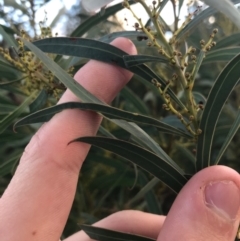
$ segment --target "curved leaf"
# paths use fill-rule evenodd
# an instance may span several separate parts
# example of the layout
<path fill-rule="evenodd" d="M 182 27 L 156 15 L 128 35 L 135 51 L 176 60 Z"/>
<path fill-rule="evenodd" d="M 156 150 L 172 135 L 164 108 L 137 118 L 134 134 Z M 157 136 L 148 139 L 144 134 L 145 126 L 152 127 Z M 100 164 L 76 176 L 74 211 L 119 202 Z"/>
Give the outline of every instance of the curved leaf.
<path fill-rule="evenodd" d="M 31 113 L 36 111 L 43 107 L 46 104 L 47 100 L 47 94 L 45 90 L 41 90 L 43 91 L 40 91 L 36 99 L 31 103 L 29 107 L 30 109 L 30 111 Z"/>
<path fill-rule="evenodd" d="M 131 200 L 129 200 L 126 206 L 128 206 L 142 198 L 150 191 L 159 183 L 159 179 L 155 177 L 153 178 L 151 179 L 153 180 L 151 180 L 142 188 L 141 189 Z"/>
<path fill-rule="evenodd" d="M 6 161 L 2 164 L 0 166 L 0 177 L 4 176 L 12 172 L 15 166 L 22 154 L 22 149 L 20 152 L 18 151 L 17 150 L 18 154 L 16 154 L 7 161 Z"/>
<path fill-rule="evenodd" d="M 93 103 L 103 104 L 103 103 L 90 93 L 86 90 L 74 80 L 62 69 L 53 61 L 46 55 L 40 50 L 37 47 L 30 43 L 25 40 L 23 40 L 26 46 L 34 52 L 37 56 L 45 65 L 51 72 L 55 74 L 57 78 L 61 80 L 61 82 L 65 84 L 70 90 L 78 96 L 81 100 L 86 101 Z M 119 126 L 119 121 L 123 124 L 123 128 L 131 128 L 137 132 L 132 134 L 138 136 L 135 134 L 139 132 L 138 131 L 135 126 L 133 126 L 125 122 L 124 123 L 124 124 L 119 120 L 110 120 Z M 145 144 L 148 145 L 148 143 Z"/>
<path fill-rule="evenodd" d="M 192 31 L 196 30 L 198 25 L 205 19 L 213 15 L 217 12 L 217 9 L 213 8 L 211 6 L 201 12 L 196 16 L 195 15 L 194 19 L 189 22 L 182 31 L 179 32 L 176 39 L 179 40 L 185 39 Z M 239 3 L 240 1 L 240 0 L 233 0 L 232 2 L 235 4 Z M 215 1 L 215 5 L 218 5 L 215 0 L 212 1 Z"/>
<path fill-rule="evenodd" d="M 122 4 L 123 3 L 120 3 L 106 9 L 104 13 L 105 14 L 99 13 L 91 17 L 78 26 L 72 33 L 71 36 L 74 37 L 79 37 L 86 33 L 91 28 L 102 21 L 113 15 L 117 12 L 124 8 Z M 132 1 L 129 1 L 129 4 L 133 4 L 136 2 Z"/>
<path fill-rule="evenodd" d="M 239 45 L 240 43 L 240 34 L 239 32 L 237 33 L 232 33 L 231 35 L 224 38 L 223 38 L 217 42 L 217 45 L 213 48 L 217 49 L 224 48 L 234 45 Z"/>
<path fill-rule="evenodd" d="M 217 5 L 216 2 L 216 0 L 203 0 L 206 4 L 216 9 L 220 12 L 221 12 L 225 15 L 239 28 L 240 28 L 240 16 L 239 12 L 235 7 L 233 3 L 229 0 L 224 0 L 218 1 Z"/>
<path fill-rule="evenodd" d="M 8 47 L 12 46 L 16 47 L 17 45 L 17 44 L 13 37 L 7 33 L 6 33 L 4 29 L 0 24 L 0 36 L 1 34 L 3 38 L 6 42 Z"/>
<path fill-rule="evenodd" d="M 18 82 L 24 79 L 25 78 L 27 77 L 24 76 L 15 80 L 4 82 L 0 82 L 0 87 L 4 86 L 11 85 L 14 83 Z"/>
<path fill-rule="evenodd" d="M 156 62 L 169 63 L 169 60 L 166 58 L 162 56 L 158 56 L 142 55 L 125 55 L 123 57 L 125 64 L 128 68 L 136 65 L 140 65 L 144 63 L 151 62 Z"/>
<path fill-rule="evenodd" d="M 147 205 L 148 211 L 148 212 L 159 215 L 163 215 L 163 212 L 161 206 L 161 202 L 160 204 L 158 195 L 155 194 L 155 189 L 154 191 L 153 187 L 147 186 L 150 181 L 149 181 L 147 177 L 144 173 L 140 171 L 139 179 L 139 183 L 140 185 L 145 187 L 144 194 L 142 193 L 141 195 L 144 196 L 144 199 Z M 154 177 L 153 179 L 157 179 L 158 183 L 161 181 Z M 127 206 L 130 204 L 128 203 L 125 205 Z M 147 189 L 148 187 L 148 191 Z M 140 198 L 140 194 L 139 197 Z"/>
<path fill-rule="evenodd" d="M 203 64 L 208 64 L 216 62 L 227 62 L 234 58 L 239 52 L 240 54 L 240 47 L 226 47 L 228 48 L 223 48 L 212 51 L 211 50 L 208 54 L 207 53 L 205 58 L 202 63 Z"/>
<path fill-rule="evenodd" d="M 90 103 L 68 102 L 44 109 L 29 115 L 16 123 L 15 126 L 16 127 L 28 124 L 38 123 L 47 121 L 55 114 L 65 109 L 73 108 L 71 109 L 77 108 L 83 110 L 89 110 L 93 111 L 98 112 L 111 119 L 121 119 L 129 121 L 153 126 L 164 133 L 180 135 L 185 137 L 192 138 L 189 134 L 181 130 L 175 128 L 169 125 L 155 119 L 142 115 L 125 111 L 109 106 L 98 104 Z"/>
<path fill-rule="evenodd" d="M 116 123 L 121 127 L 127 131 L 132 135 L 131 139 L 139 145 L 140 145 L 143 147 L 148 149 L 153 152 L 166 162 L 175 167 L 180 173 L 184 174 L 182 170 L 159 145 L 155 140 L 150 137 L 147 133 L 134 123 L 128 123 L 124 121 L 115 120 L 115 124 Z"/>
<path fill-rule="evenodd" d="M 225 140 L 221 148 L 215 161 L 214 162 L 215 166 L 216 165 L 220 162 L 221 158 L 223 155 L 225 151 L 229 145 L 231 141 L 237 132 L 240 126 L 240 110 L 238 110 L 238 113 L 236 118 L 229 131 L 227 136 L 224 138 Z"/>
<path fill-rule="evenodd" d="M 148 237 L 139 236 L 127 233 L 120 232 L 106 229 L 88 225 L 81 225 L 82 230 L 88 235 L 91 239 L 101 241 L 124 241 L 128 240 L 135 241 L 154 241 L 154 239 L 146 238 Z"/>
<path fill-rule="evenodd" d="M 44 52 L 73 56 L 83 57 L 98 60 L 112 64 L 115 64 L 121 67 L 129 70 L 135 74 L 142 77 L 147 81 L 151 82 L 153 78 L 156 79 L 162 84 L 163 88 L 166 86 L 166 82 L 157 75 L 149 68 L 143 64 L 136 66 L 134 66 L 127 68 L 123 59 L 123 56 L 128 55 L 128 54 L 121 50 L 111 45 L 98 41 L 89 39 L 79 38 L 72 38 L 58 37 L 56 38 L 49 38 L 41 40 L 35 41 L 34 44 Z M 167 92 L 171 97 L 178 105 L 184 109 L 186 109 L 185 105 L 181 102 L 170 88 L 168 88 Z"/>
<path fill-rule="evenodd" d="M 153 175 L 158 178 L 175 192 L 178 193 L 181 189 L 186 183 L 187 179 L 172 166 L 153 153 L 141 147 L 125 141 L 103 137 L 82 137 L 74 140 L 69 143 L 78 141 L 90 144 L 104 149 L 112 152 L 134 163 L 140 167 L 144 169 Z"/>
<path fill-rule="evenodd" d="M 115 32 L 105 35 L 102 37 L 98 39 L 98 40 L 102 42 L 109 43 L 118 37 L 125 37 L 132 40 L 132 41 L 136 41 L 137 40 L 139 42 L 138 38 L 141 37 L 147 38 L 147 35 L 145 33 L 141 33 L 136 31 L 118 31 L 120 32 Z"/>
<path fill-rule="evenodd" d="M 38 48 L 36 46 L 24 39 L 21 40 L 23 41 L 25 46 L 31 50 L 44 64 L 59 80 L 77 96 L 82 100 L 101 104 L 102 102 L 84 88 L 68 74 L 58 65 L 51 59 Z"/>
<path fill-rule="evenodd" d="M 120 93 L 124 98 L 126 100 L 132 104 L 133 104 L 136 109 L 142 114 L 147 115 L 149 114 L 149 111 L 146 105 L 132 90 L 126 86 L 125 86 Z"/>
<path fill-rule="evenodd" d="M 33 100 L 33 99 L 36 95 L 36 92 L 33 92 L 32 95 L 27 98 L 26 99 L 23 103 L 12 112 L 5 117 L 5 118 L 0 121 L 0 134 L 10 125 L 11 125 L 16 118 L 26 111 L 26 110 L 29 105 Z"/>
<path fill-rule="evenodd" d="M 231 92 L 239 79 L 240 59 L 240 53 L 225 67 L 216 80 L 210 92 L 205 106 L 202 114 L 202 118 L 200 124 L 200 129 L 202 130 L 202 134 L 199 135 L 197 146 L 197 169 L 200 170 L 203 168 L 208 166 L 214 163 L 210 161 L 211 155 L 211 148 L 217 122 L 218 122 L 219 116 L 226 101 Z"/>

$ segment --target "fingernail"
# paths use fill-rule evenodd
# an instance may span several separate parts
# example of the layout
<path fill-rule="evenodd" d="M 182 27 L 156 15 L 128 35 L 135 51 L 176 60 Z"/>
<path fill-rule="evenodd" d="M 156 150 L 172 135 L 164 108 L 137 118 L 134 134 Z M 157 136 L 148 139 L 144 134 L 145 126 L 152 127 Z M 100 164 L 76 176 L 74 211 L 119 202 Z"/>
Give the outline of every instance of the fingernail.
<path fill-rule="evenodd" d="M 235 220 L 240 206 L 240 194 L 239 189 L 234 182 L 230 181 L 220 181 L 218 182 L 213 182 L 208 184 L 205 188 L 205 200 L 206 206 L 213 210 L 216 214 L 228 220 Z"/>

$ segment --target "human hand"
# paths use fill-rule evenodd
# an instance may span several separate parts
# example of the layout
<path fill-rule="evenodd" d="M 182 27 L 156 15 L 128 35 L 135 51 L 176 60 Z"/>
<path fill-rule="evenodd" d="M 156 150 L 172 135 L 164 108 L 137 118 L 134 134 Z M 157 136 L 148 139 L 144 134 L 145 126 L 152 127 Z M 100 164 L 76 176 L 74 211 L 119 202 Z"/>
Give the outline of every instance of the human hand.
<path fill-rule="evenodd" d="M 82 143 L 74 143 L 66 145 L 72 140 L 80 136 L 95 135 L 102 119 L 93 112 L 75 110 L 66 110 L 54 116 L 48 123 L 44 124 L 34 136 L 25 150 L 13 179 L 0 200 L 0 241 L 57 241 L 60 237 L 67 220 L 74 197 L 80 169 L 89 149 L 89 145 Z M 142 235 L 163 241 L 177 240 L 182 241 L 233 241 L 239 223 L 240 187 L 240 177 L 234 170 L 221 166 L 213 166 L 201 171 L 192 178 L 181 191 L 174 203 L 167 217 L 159 216 L 136 211 L 123 211 L 112 215 L 95 224 L 100 227 Z M 129 72 L 118 67 L 95 61 L 91 61 L 76 74 L 75 79 L 89 91 L 102 100 L 109 103 L 133 75 Z M 136 50 L 132 43 L 128 40 L 121 38 L 114 41 L 114 45 L 131 54 L 135 54 Z M 80 232 L 66 239 L 66 241 L 88 241 L 89 239 L 85 233 Z M 68 89 L 61 98 L 60 103 L 78 100 Z"/>

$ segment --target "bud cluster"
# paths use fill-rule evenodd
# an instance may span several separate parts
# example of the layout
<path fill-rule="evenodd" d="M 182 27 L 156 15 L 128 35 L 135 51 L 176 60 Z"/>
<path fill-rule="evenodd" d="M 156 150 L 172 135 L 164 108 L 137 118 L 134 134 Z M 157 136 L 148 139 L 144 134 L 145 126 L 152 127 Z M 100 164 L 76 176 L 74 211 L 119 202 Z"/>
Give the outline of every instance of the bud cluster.
<path fill-rule="evenodd" d="M 35 55 L 30 51 L 26 49 L 22 40 L 25 39 L 29 41 L 33 41 L 27 34 L 24 30 L 20 30 L 20 38 L 16 39 L 18 46 L 17 50 L 13 47 L 6 49 L 0 47 L 0 53 L 7 61 L 21 72 L 23 77 L 20 84 L 20 88 L 28 95 L 35 90 L 40 90 L 44 89 L 48 94 L 53 95 L 57 100 L 59 97 L 66 88 L 54 75 L 51 71 L 49 71 L 39 59 L 35 57 Z M 48 27 L 42 27 L 40 22 L 41 32 L 41 36 L 34 38 L 34 40 L 52 37 L 52 30 Z M 49 54 L 48 56 L 53 59 L 56 55 Z"/>

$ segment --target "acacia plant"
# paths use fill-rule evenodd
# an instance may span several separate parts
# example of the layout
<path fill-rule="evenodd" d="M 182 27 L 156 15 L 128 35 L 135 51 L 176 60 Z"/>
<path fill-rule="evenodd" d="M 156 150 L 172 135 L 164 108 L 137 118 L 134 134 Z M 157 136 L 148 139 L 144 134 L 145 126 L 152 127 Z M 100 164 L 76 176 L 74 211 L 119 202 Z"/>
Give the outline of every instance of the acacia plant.
<path fill-rule="evenodd" d="M 240 123 L 238 86 L 240 64 L 239 45 L 240 34 L 237 27 L 231 22 L 232 18 L 228 13 L 237 12 L 233 5 L 240 2 L 235 0 L 229 5 L 227 0 L 217 4 L 223 14 L 211 6 L 207 7 L 197 1 L 189 1 L 188 5 L 189 13 L 183 23 L 178 24 L 183 1 L 157 0 L 148 5 L 144 0 L 129 1 L 125 0 L 120 4 L 114 5 L 89 18 L 75 29 L 69 38 L 53 36 L 51 29 L 42 23 L 40 37 L 31 38 L 24 29 L 17 33 L 18 37 L 13 39 L 13 34 L 8 27 L 0 28 L 0 32 L 10 46 L 0 48 L 1 56 L 0 60 L 2 79 L 0 83 L 1 118 L 0 123 L 0 143 L 5 145 L 0 152 L 5 154 L 10 151 L 9 160 L 0 164 L 0 175 L 5 176 L 14 171 L 22 149 L 38 126 L 36 123 L 47 122 L 54 114 L 69 108 L 94 111 L 105 117 L 97 137 L 82 137 L 68 142 L 85 142 L 109 151 L 114 154 L 95 150 L 89 156 L 100 155 L 106 160 L 118 156 L 128 160 L 133 164 L 118 162 L 119 165 L 105 163 L 109 168 L 126 173 L 130 170 L 139 174 L 135 183 L 140 189 L 129 199 L 124 201 L 123 209 L 135 204 L 144 204 L 142 210 L 147 205 L 150 212 L 160 213 L 162 209 L 157 203 L 155 193 L 158 184 L 161 190 L 178 193 L 193 174 L 210 165 L 224 164 L 240 170 L 237 160 L 239 153 L 239 135 L 238 130 Z M 88 92 L 72 78 L 73 73 L 86 63 L 86 59 L 93 59 L 120 66 L 134 73 L 134 77 L 129 86 L 124 88 L 117 101 L 113 102 L 113 106 L 107 105 Z M 123 8 L 131 12 L 135 22 L 133 31 L 123 31 L 111 33 L 96 40 L 82 37 L 89 29 Z M 104 240 L 107 235 L 110 239 L 120 238 L 125 239 L 132 238 L 133 235 L 123 234 L 85 225 L 81 226 L 92 239 Z M 127 37 L 135 43 L 139 51 L 138 55 L 132 56 L 109 44 L 111 40 L 120 36 Z M 67 87 L 83 102 L 72 102 L 56 105 L 56 101 Z M 174 26 L 167 26 L 160 14 L 168 2 L 172 2 L 174 18 Z M 146 25 L 133 7 L 138 2 L 150 17 Z M 112 190 L 116 187 L 125 188 L 129 183 L 125 177 L 126 186 L 120 185 L 118 180 Z M 16 146 L 12 150 L 8 142 L 14 139 Z M 213 15 L 216 21 L 212 24 L 208 21 Z M 171 33 L 170 39 L 166 39 L 166 31 Z M 99 209 L 104 200 L 105 196 L 97 205 Z M 102 168 L 108 173 L 107 178 L 114 174 Z M 17 133 L 12 132 L 12 122 Z M 212 1 L 205 1 L 210 6 Z M 220 22 L 224 17 L 225 23 Z M 135 179 L 131 177 L 130 183 Z M 64 56 L 70 56 L 67 60 Z"/>

